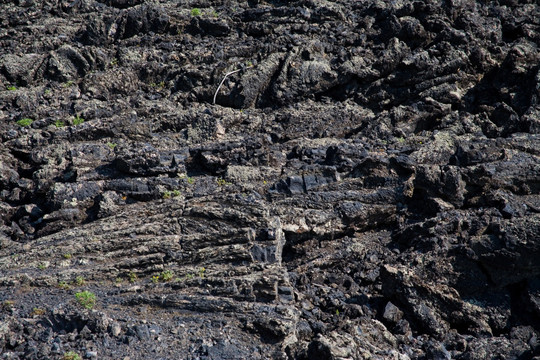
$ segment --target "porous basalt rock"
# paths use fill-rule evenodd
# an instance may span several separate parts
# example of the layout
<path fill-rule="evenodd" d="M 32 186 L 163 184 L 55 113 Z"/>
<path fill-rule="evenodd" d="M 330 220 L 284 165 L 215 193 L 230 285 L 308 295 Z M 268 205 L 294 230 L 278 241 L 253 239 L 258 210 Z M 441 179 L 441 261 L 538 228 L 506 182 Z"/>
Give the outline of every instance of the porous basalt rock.
<path fill-rule="evenodd" d="M 30 0 L 0 3 L 0 351 L 8 359 L 63 358 L 73 352 L 84 358 L 131 359 L 524 359 L 540 357 L 540 16 L 540 6 L 533 1 L 288 1 L 257 1 Z M 85 308 L 75 295 L 94 293 L 97 304 Z"/>

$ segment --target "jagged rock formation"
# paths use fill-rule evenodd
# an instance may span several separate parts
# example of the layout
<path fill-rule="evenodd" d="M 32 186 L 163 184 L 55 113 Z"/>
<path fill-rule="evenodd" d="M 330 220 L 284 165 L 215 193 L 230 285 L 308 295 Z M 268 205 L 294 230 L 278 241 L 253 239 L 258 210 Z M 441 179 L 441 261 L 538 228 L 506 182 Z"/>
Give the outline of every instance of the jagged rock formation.
<path fill-rule="evenodd" d="M 485 359 L 540 358 L 540 6 L 534 1 L 296 1 L 20 0 L 0 2 L 0 302 L 0 351 L 5 359 L 67 358 L 75 353 L 87 359 Z M 82 306 L 74 295 L 87 290 L 96 295 L 96 305 Z"/>

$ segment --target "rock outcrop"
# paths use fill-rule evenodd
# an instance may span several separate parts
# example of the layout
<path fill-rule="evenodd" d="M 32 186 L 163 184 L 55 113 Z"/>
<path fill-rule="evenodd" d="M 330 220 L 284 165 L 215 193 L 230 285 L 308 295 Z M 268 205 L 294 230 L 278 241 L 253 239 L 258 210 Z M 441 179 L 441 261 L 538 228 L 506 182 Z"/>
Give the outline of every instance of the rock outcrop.
<path fill-rule="evenodd" d="M 534 1 L 310 1 L 21 0 L 0 2 L 0 330 L 0 352 L 5 359 L 85 358 L 117 359 L 540 359 L 540 6 Z"/>

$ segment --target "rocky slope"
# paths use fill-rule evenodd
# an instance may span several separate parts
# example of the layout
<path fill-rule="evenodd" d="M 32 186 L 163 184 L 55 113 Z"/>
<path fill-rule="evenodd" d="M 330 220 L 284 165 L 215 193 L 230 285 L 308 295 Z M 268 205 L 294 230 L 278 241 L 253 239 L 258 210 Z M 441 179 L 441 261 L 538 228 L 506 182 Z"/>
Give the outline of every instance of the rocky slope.
<path fill-rule="evenodd" d="M 533 0 L 383 1 L 91 0 L 0 0 L 0 352 L 5 359 L 87 358 L 126 359 L 540 359 L 540 6 Z"/>

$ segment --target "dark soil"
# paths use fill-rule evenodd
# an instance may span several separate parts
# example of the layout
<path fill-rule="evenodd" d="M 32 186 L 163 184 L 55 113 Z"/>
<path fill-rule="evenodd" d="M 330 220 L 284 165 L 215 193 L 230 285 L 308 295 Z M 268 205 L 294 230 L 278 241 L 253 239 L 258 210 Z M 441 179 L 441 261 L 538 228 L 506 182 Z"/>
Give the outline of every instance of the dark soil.
<path fill-rule="evenodd" d="M 534 0 L 365 1 L 109 0 L 0 0 L 0 351 L 2 359 L 252 359 L 540 359 L 540 5 Z M 95 302 L 80 303 L 82 294 L 95 298 Z"/>

